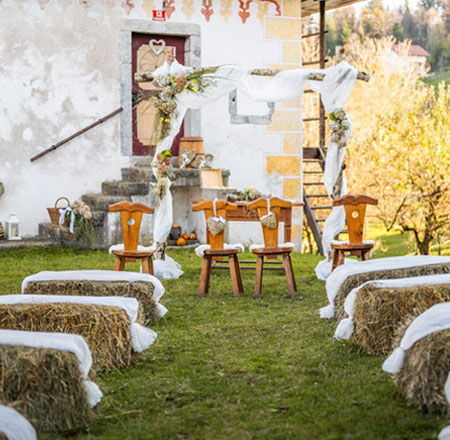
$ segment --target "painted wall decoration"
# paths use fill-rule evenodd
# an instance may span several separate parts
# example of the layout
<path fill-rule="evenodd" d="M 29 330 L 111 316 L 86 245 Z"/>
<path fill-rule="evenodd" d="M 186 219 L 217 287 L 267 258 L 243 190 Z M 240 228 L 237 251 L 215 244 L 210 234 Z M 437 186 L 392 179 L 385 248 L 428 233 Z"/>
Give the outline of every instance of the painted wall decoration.
<path fill-rule="evenodd" d="M 275 13 L 270 15 L 281 16 L 282 14 L 281 0 L 237 0 L 238 8 L 233 8 L 233 4 L 236 0 L 220 0 L 220 6 L 219 13 L 226 23 L 233 14 L 238 14 L 242 24 L 246 24 L 251 15 L 251 3 L 257 4 L 257 11 L 256 16 L 263 25 L 264 16 L 269 15 L 269 5 L 272 4 L 275 8 Z M 165 0 L 167 20 L 170 20 L 177 9 L 180 9 L 186 18 L 190 21 L 196 12 L 200 13 L 208 23 L 215 12 L 213 0 L 201 0 L 201 6 L 196 10 L 193 0 Z M 162 0 L 128 0 L 122 0 L 120 6 L 125 12 L 127 16 L 131 16 L 136 10 L 140 9 L 144 10 L 147 17 L 151 17 L 154 9 L 160 9 L 162 6 Z M 94 6 L 93 0 L 78 0 L 79 4 L 88 9 Z M 41 10 L 44 10 L 51 4 L 49 0 L 37 0 Z M 113 8 L 117 6 L 118 2 L 113 0 L 102 0 L 109 8 Z M 67 0 L 67 5 L 70 5 L 71 1 Z"/>

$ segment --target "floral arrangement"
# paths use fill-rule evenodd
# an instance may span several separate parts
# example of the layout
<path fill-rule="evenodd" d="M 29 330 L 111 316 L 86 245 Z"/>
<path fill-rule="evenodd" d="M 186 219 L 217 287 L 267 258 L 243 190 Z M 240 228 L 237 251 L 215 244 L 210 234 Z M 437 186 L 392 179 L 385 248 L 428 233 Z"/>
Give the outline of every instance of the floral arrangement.
<path fill-rule="evenodd" d="M 330 137 L 331 142 L 336 143 L 340 147 L 345 147 L 347 143 L 346 138 L 346 131 L 350 130 L 350 122 L 347 114 L 343 108 L 339 108 L 329 114 L 330 121 L 331 139 Z"/>
<path fill-rule="evenodd" d="M 152 193 L 156 196 L 157 200 L 157 205 L 160 201 L 166 194 L 169 186 L 170 180 L 169 180 L 171 169 L 171 161 L 172 155 L 169 149 L 161 152 L 156 155 L 152 165 L 156 170 L 156 178 L 157 180 L 152 191 Z"/>
<path fill-rule="evenodd" d="M 253 187 L 248 188 L 242 191 L 238 191 L 237 193 L 228 194 L 226 197 L 227 200 L 231 202 L 240 201 L 250 202 L 259 198 L 270 198 L 270 195 L 263 195 L 260 191 Z"/>
<path fill-rule="evenodd" d="M 184 91 L 199 93 L 203 92 L 205 88 L 212 84 L 212 80 L 204 75 L 204 72 L 195 71 L 185 76 L 165 75 L 156 76 L 153 80 L 153 84 L 161 90 L 157 97 L 153 99 L 153 105 L 157 108 L 157 113 L 155 117 L 155 122 L 154 131 L 156 138 L 156 143 L 169 135 L 172 117 L 177 107 L 176 95 Z"/>
<path fill-rule="evenodd" d="M 60 220 L 60 225 L 65 218 L 69 223 L 69 228 L 71 233 L 74 233 L 74 228 L 77 229 L 80 236 L 86 238 L 91 244 L 94 240 L 95 236 L 93 221 L 92 217 L 92 213 L 89 206 L 79 199 L 74 201 L 72 205 L 60 211 L 61 215 Z"/>

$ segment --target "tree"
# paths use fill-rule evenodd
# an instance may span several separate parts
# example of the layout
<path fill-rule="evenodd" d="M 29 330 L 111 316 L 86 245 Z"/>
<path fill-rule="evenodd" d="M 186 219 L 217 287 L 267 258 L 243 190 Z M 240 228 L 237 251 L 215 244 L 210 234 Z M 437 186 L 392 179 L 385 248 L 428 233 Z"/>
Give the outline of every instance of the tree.
<path fill-rule="evenodd" d="M 418 3 L 426 9 L 430 9 L 432 7 L 437 8 L 439 5 L 439 0 L 422 0 Z"/>
<path fill-rule="evenodd" d="M 419 81 L 420 74 L 400 56 L 395 63 L 389 57 L 389 49 L 393 43 L 392 38 L 366 39 L 364 46 L 355 39 L 350 39 L 351 46 L 346 59 L 359 70 L 368 72 L 373 76 L 368 84 L 357 84 L 347 107 L 353 126 L 353 135 L 349 144 L 346 161 L 349 192 L 376 195 L 379 200 L 376 217 L 389 229 L 398 226 L 411 233 L 415 240 L 418 253 L 425 254 L 430 253 L 432 241 L 439 237 L 450 237 L 450 114 L 447 109 L 450 102 L 450 87 L 440 86 L 437 91 Z M 402 43 L 399 47 L 400 55 L 408 54 L 409 44 Z"/>
<path fill-rule="evenodd" d="M 400 42 L 402 42 L 404 39 L 404 34 L 402 30 L 402 28 L 399 22 L 395 22 L 393 27 L 392 30 L 392 34 L 394 37 L 397 43 Z"/>
<path fill-rule="evenodd" d="M 345 45 L 349 38 L 352 34 L 352 31 L 346 21 L 343 21 L 342 26 L 341 32 L 340 34 L 340 38 L 342 45 Z"/>

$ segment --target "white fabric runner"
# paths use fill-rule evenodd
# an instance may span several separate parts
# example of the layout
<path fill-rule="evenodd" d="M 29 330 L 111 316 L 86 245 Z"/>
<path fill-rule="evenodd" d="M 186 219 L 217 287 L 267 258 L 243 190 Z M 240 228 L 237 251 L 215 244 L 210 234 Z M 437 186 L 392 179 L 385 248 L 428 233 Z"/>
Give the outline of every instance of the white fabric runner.
<path fill-rule="evenodd" d="M 4 433 L 9 440 L 37 440 L 37 435 L 35 429 L 27 419 L 14 409 L 6 406 L 0 405 L 0 433 Z"/>
<path fill-rule="evenodd" d="M 84 280 L 89 281 L 106 281 L 117 282 L 121 281 L 126 282 L 144 282 L 153 283 L 154 289 L 152 296 L 153 300 L 157 302 L 161 298 L 165 291 L 163 286 L 157 278 L 151 275 L 135 272 L 120 271 L 100 270 L 73 270 L 71 271 L 43 271 L 26 277 L 22 283 L 22 293 L 23 293 L 28 283 L 34 281 L 80 281 Z"/>
<path fill-rule="evenodd" d="M 171 118 L 170 134 L 157 144 L 155 155 L 170 148 L 175 137 L 178 133 L 187 108 L 200 108 L 214 101 L 236 89 L 253 101 L 278 102 L 289 100 L 301 95 L 308 84 L 312 89 L 321 93 L 323 103 L 327 112 L 332 112 L 338 108 L 343 107 L 355 85 L 358 70 L 343 62 L 335 66 L 323 70 L 317 69 L 312 70 L 296 69 L 282 71 L 271 77 L 251 75 L 252 68 L 248 68 L 233 66 L 222 66 L 214 73 L 203 75 L 213 83 L 201 93 L 195 93 L 187 90 L 177 95 L 175 99 L 177 107 Z M 155 211 L 154 242 L 165 242 L 173 221 L 172 212 L 172 197 L 169 189 L 159 204 Z M 328 188 L 333 186 L 345 154 L 345 149 L 339 149 L 337 145 L 332 143 L 329 147 L 326 164 L 325 177 Z M 332 210 L 332 220 L 325 224 L 324 242 L 329 250 L 328 242 L 344 227 L 345 216 L 342 206 Z M 185 75 L 192 72 L 192 68 L 184 66 L 175 61 L 170 65 L 166 63 L 153 72 L 153 76 L 166 75 Z M 322 72 L 326 75 L 323 81 L 308 80 L 308 75 L 313 72 Z M 342 194 L 346 194 L 345 181 Z M 348 137 L 352 134 L 348 131 Z"/>
<path fill-rule="evenodd" d="M 153 246 L 146 246 L 138 245 L 137 248 L 137 252 L 155 252 L 157 247 Z M 113 251 L 124 251 L 124 244 L 123 243 L 110 246 L 108 250 L 109 254 L 113 254 Z"/>
<path fill-rule="evenodd" d="M 320 314 L 321 318 L 332 318 L 334 315 L 334 301 L 340 289 L 346 278 L 352 275 L 369 272 L 413 267 L 418 266 L 438 264 L 446 263 L 450 263 L 450 257 L 436 256 L 405 256 L 382 258 L 363 261 L 358 261 L 351 263 L 338 266 L 326 280 L 326 289 L 329 305 L 320 309 Z"/>
<path fill-rule="evenodd" d="M 195 248 L 195 252 L 197 256 L 202 257 L 204 256 L 204 252 L 211 249 L 211 246 L 208 244 L 202 244 L 204 245 L 200 245 Z M 240 249 L 241 252 L 244 252 L 244 245 L 239 243 L 231 244 L 224 243 L 224 249 L 229 249 L 227 250 L 236 249 Z"/>
<path fill-rule="evenodd" d="M 401 369 L 403 365 L 404 355 L 405 351 L 410 349 L 417 341 L 433 333 L 450 329 L 450 302 L 436 304 L 420 315 L 410 324 L 401 340 L 400 344 L 384 362 L 382 367 L 384 371 L 393 374 L 398 373 Z M 446 394 L 448 400 L 450 397 L 450 386 L 448 378 L 445 387 Z"/>
<path fill-rule="evenodd" d="M 138 317 L 139 305 L 137 299 L 133 298 L 113 296 L 113 297 L 96 296 L 46 295 L 29 295 L 0 295 L 0 305 L 31 304 L 68 303 L 74 304 L 107 306 L 120 308 L 126 312 L 130 321 L 130 331 L 132 340 L 132 344 L 134 351 L 141 352 L 153 344 L 158 335 L 152 330 L 136 323 Z"/>
<path fill-rule="evenodd" d="M 181 265 L 174 260 L 166 254 L 164 260 L 160 259 L 156 259 L 153 263 L 155 275 L 158 279 L 177 279 L 184 273 L 181 269 Z"/>
<path fill-rule="evenodd" d="M 19 345 L 38 348 L 45 348 L 72 352 L 78 358 L 80 371 L 83 379 L 83 383 L 88 399 L 90 405 L 94 406 L 99 403 L 102 397 L 102 393 L 96 384 L 88 380 L 88 374 L 92 365 L 92 357 L 88 346 L 82 337 L 78 335 L 58 333 L 36 332 L 9 330 L 0 330 L 0 345 Z"/>
<path fill-rule="evenodd" d="M 353 289 L 346 298 L 344 305 L 344 308 L 349 317 L 341 320 L 339 323 L 334 336 L 337 339 L 349 339 L 353 332 L 354 328 L 353 317 L 354 309 L 354 305 L 359 291 L 365 287 L 370 286 L 376 288 L 405 288 L 423 285 L 444 284 L 450 284 L 450 274 L 438 274 L 436 275 L 420 276 L 416 277 L 396 279 L 378 280 L 368 281 L 360 286 Z"/>

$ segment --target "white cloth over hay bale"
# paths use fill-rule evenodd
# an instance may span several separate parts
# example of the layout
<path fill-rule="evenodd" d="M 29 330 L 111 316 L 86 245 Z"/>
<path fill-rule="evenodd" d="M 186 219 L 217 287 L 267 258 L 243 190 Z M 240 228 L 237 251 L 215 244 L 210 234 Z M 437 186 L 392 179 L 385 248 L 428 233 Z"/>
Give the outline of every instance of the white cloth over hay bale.
<path fill-rule="evenodd" d="M 16 345 L 39 348 L 44 348 L 71 352 L 76 356 L 79 362 L 79 368 L 83 381 L 84 388 L 86 392 L 89 404 L 93 407 L 99 403 L 102 397 L 102 393 L 97 385 L 88 379 L 88 375 L 92 365 L 92 357 L 88 346 L 82 337 L 78 335 L 55 333 L 35 332 L 8 330 L 0 330 L 0 345 Z"/>
<path fill-rule="evenodd" d="M 335 333 L 335 339 L 351 339 L 363 348 L 370 354 L 386 354 L 392 350 L 391 344 L 394 338 L 396 328 L 408 316 L 421 313 L 436 303 L 450 300 L 450 274 L 433 275 L 407 278 L 369 281 L 358 287 L 351 290 L 345 300 L 344 309 L 348 316 L 340 321 Z"/>
<path fill-rule="evenodd" d="M 0 434 L 5 434 L 8 440 L 37 440 L 37 437 L 35 429 L 27 419 L 14 409 L 6 406 L 0 405 Z"/>
<path fill-rule="evenodd" d="M 119 308 L 125 311 L 130 321 L 130 331 L 133 350 L 139 353 L 143 351 L 156 341 L 157 335 L 154 331 L 143 326 L 136 322 L 138 318 L 139 310 L 139 303 L 135 298 L 113 297 L 68 296 L 50 295 L 2 295 L 0 298 L 0 305 L 31 304 L 41 304 L 62 303 L 106 306 Z"/>
<path fill-rule="evenodd" d="M 43 271 L 26 277 L 22 283 L 22 293 L 33 294 L 81 295 L 96 296 L 110 296 L 135 297 L 141 304 L 145 317 L 145 325 L 152 325 L 157 318 L 165 315 L 168 309 L 158 302 L 166 290 L 157 278 L 151 275 L 134 272 L 99 270 L 74 270 L 72 271 Z"/>
<path fill-rule="evenodd" d="M 382 367 L 384 371 L 396 375 L 395 380 L 397 384 L 405 393 L 408 399 L 426 411 L 445 413 L 449 411 L 450 391 L 450 302 L 435 305 L 414 319 L 408 327 L 400 341 L 399 345 L 384 362 Z"/>
<path fill-rule="evenodd" d="M 320 309 L 320 318 L 332 318 L 335 314 L 335 300 L 338 295 L 340 290 L 347 278 L 360 274 L 373 272 L 388 271 L 423 266 L 450 263 L 450 257 L 434 256 L 401 256 L 385 258 L 374 259 L 346 264 L 337 267 L 327 279 L 326 284 L 326 289 L 329 305 Z M 398 278 L 404 278 L 404 276 L 398 276 Z M 386 278 L 396 278 L 392 276 Z"/>

